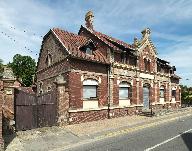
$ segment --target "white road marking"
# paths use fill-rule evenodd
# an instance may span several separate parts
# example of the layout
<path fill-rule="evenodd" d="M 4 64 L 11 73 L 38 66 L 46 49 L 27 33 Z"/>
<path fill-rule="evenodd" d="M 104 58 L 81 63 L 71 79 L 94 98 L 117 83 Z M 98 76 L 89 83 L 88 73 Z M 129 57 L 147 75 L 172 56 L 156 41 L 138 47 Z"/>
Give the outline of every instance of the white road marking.
<path fill-rule="evenodd" d="M 171 141 L 174 139 L 178 138 L 179 137 L 183 134 L 188 133 L 186 132 L 192 131 L 192 129 L 188 129 L 190 130 L 185 131 L 182 133 L 173 137 L 166 140 L 156 145 L 146 149 L 143 151 L 149 151 L 154 149 L 160 146 L 161 145 L 162 145 Z"/>

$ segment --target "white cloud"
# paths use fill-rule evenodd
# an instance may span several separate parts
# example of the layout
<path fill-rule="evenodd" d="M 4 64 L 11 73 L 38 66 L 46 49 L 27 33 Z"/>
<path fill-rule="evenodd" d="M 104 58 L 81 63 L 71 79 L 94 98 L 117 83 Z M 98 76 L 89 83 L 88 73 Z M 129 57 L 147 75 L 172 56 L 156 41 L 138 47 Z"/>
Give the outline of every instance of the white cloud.
<path fill-rule="evenodd" d="M 30 55 L 37 59 L 37 55 L 35 55 L 40 49 L 42 38 L 41 36 L 46 34 L 50 28 L 56 27 L 60 27 L 73 32 L 77 32 L 81 24 L 84 24 L 84 16 L 87 10 L 93 10 L 95 15 L 95 20 L 94 25 L 95 29 L 126 41 L 132 41 L 133 36 L 140 36 L 140 32 L 144 27 L 152 27 L 152 37 L 159 39 L 158 45 L 165 50 L 158 50 L 160 57 L 168 60 L 177 67 L 179 73 L 185 73 L 185 76 L 190 75 L 191 71 L 190 69 L 192 65 L 190 58 L 192 54 L 192 48 L 191 44 L 192 36 L 191 37 L 192 32 L 183 34 L 182 32 L 184 30 L 181 25 L 189 25 L 191 23 L 192 13 L 192 1 L 180 0 L 169 0 L 171 1 L 163 0 L 156 1 L 150 0 L 118 0 L 120 1 L 112 0 L 99 1 L 97 0 L 89 1 L 67 0 L 66 1 L 58 0 L 53 2 L 49 1 L 25 0 L 8 0 L 4 1 L 0 1 L 0 32 L 2 31 L 13 37 L 16 41 L 15 43 L 6 36 L 0 33 L 0 54 L 5 63 L 9 62 L 12 58 L 14 54 L 19 53 L 25 55 Z M 161 41 L 161 39 L 169 41 L 173 41 L 173 43 L 167 44 L 165 48 Z M 25 46 L 33 51 L 33 53 L 25 49 Z M 14 30 L 9 27 L 15 27 L 15 30 Z M 180 33 L 182 33 L 182 37 Z"/>

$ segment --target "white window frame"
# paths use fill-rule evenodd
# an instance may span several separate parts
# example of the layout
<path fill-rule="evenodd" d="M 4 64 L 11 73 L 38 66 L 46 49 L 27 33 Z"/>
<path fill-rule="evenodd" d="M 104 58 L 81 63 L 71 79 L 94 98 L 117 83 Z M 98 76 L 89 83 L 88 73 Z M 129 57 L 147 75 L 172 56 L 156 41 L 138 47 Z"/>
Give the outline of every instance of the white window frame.
<path fill-rule="evenodd" d="M 160 97 L 161 98 L 165 98 L 165 90 L 164 86 L 161 86 L 160 89 L 160 95 L 159 93 Z M 163 95 L 162 96 L 161 91 L 163 91 Z"/>
<path fill-rule="evenodd" d="M 97 99 L 97 95 L 98 81 L 93 79 L 86 79 L 88 80 L 84 80 L 83 83 L 83 100 L 93 100 Z M 85 94 L 84 95 L 85 91 L 88 91 L 85 93 L 92 93 L 95 94 L 91 96 L 90 94 Z M 95 88 L 95 92 L 93 89 L 91 91 L 91 88 Z M 85 90 L 85 88 L 89 88 L 90 86 L 90 89 Z"/>
<path fill-rule="evenodd" d="M 129 95 L 130 91 L 129 93 L 130 89 L 130 84 L 127 82 L 121 82 L 119 85 L 119 100 L 128 100 L 129 99 Z M 126 90 L 127 88 L 127 96 L 125 97 L 126 96 L 121 96 L 120 92 L 121 90 L 122 89 Z"/>
<path fill-rule="evenodd" d="M 86 47 L 85 52 L 87 53 L 85 54 L 92 55 L 93 55 L 93 51 L 90 47 Z"/>

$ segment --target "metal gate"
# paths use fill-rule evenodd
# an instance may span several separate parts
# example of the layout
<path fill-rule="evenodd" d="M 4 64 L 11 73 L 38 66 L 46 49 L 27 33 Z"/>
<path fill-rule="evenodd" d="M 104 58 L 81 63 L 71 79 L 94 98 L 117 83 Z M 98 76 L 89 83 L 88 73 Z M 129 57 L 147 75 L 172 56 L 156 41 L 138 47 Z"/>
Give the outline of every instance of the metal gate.
<path fill-rule="evenodd" d="M 41 127 L 47 126 L 51 126 L 55 125 L 56 121 L 56 96 L 54 92 L 53 91 L 39 96 L 37 96 L 34 94 L 30 94 L 20 90 L 15 89 L 15 115 L 14 113 L 15 118 L 16 130 L 26 130 Z"/>
<path fill-rule="evenodd" d="M 144 86 L 143 89 L 143 106 L 144 104 L 143 109 L 149 109 L 149 86 Z"/>

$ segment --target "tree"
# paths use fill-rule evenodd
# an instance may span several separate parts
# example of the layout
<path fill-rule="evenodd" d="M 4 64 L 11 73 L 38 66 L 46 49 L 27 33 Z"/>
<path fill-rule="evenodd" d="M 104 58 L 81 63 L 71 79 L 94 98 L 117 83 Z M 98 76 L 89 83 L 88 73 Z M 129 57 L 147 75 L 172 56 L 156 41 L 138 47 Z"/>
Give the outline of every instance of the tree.
<path fill-rule="evenodd" d="M 19 54 L 16 54 L 13 58 L 13 62 L 8 64 L 8 66 L 12 68 L 14 75 L 18 78 L 22 79 L 22 83 L 26 86 L 31 86 L 33 82 L 33 76 L 35 75 L 36 67 L 36 63 L 34 59 L 33 59 L 29 56 L 23 56 Z"/>
<path fill-rule="evenodd" d="M 181 96 L 182 104 L 188 105 L 187 104 L 189 105 L 192 104 L 192 92 L 190 91 L 191 89 L 191 87 L 187 87 L 187 86 L 180 85 L 181 89 Z"/>
<path fill-rule="evenodd" d="M 3 70 L 3 61 L 4 60 L 0 59 L 0 78 L 2 76 Z"/>

